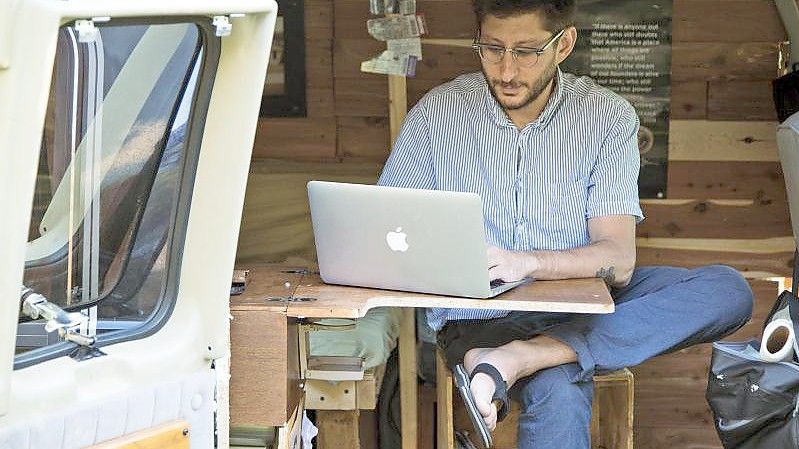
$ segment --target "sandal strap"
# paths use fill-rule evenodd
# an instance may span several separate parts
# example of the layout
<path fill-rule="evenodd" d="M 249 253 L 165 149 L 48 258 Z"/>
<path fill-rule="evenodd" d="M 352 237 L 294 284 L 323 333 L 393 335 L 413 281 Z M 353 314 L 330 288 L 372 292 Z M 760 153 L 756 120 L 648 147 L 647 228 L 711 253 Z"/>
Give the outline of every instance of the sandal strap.
<path fill-rule="evenodd" d="M 499 422 L 505 419 L 505 417 L 510 413 L 510 406 L 508 398 L 507 385 L 501 374 L 493 365 L 486 363 L 481 363 L 476 366 L 472 372 L 470 378 L 472 380 L 477 373 L 482 373 L 491 377 L 495 384 L 495 391 L 492 398 L 492 402 L 497 402 L 497 421 Z"/>

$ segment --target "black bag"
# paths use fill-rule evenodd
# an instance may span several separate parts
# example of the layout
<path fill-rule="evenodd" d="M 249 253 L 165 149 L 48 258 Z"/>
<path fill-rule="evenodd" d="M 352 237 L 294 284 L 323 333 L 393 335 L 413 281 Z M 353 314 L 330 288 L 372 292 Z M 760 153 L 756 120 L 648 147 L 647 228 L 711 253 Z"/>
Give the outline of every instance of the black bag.
<path fill-rule="evenodd" d="M 799 448 L 799 364 L 794 360 L 783 362 L 765 362 L 759 357 L 760 343 L 757 339 L 744 342 L 716 342 L 713 346 L 706 398 L 713 413 L 716 430 L 725 449 L 780 449 Z M 793 291 L 784 291 L 778 298 L 766 321 L 767 325 L 777 313 L 782 315 L 788 312 L 794 327 L 794 334 L 799 337 L 799 301 L 796 296 L 798 267 L 794 267 Z"/>

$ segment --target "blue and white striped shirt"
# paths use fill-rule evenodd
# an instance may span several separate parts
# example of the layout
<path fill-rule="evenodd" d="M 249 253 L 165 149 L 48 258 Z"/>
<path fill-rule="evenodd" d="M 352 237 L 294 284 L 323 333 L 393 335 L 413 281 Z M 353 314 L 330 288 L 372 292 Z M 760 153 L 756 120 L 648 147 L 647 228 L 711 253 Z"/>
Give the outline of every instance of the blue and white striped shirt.
<path fill-rule="evenodd" d="M 639 204 L 637 184 L 640 162 L 637 143 L 638 119 L 634 109 L 624 98 L 594 83 L 591 79 L 558 71 L 555 89 L 539 118 L 520 130 L 511 121 L 491 93 L 482 73 L 466 74 L 431 90 L 409 112 L 378 182 L 381 185 L 478 193 L 482 199 L 487 241 L 492 245 L 512 251 L 561 250 L 590 245 L 587 223 L 588 218 L 606 215 L 634 215 L 638 221 L 644 219 Z M 438 331 L 447 320 L 495 318 L 507 315 L 508 311 L 452 309 L 429 309 L 427 315 L 430 326 Z"/>

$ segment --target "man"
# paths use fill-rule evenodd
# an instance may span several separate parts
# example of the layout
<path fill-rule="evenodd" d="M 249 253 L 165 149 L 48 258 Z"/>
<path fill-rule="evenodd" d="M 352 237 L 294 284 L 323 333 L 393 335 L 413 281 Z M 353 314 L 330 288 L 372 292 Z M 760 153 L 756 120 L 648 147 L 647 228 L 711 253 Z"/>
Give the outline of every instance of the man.
<path fill-rule="evenodd" d="M 519 448 L 588 449 L 593 375 L 596 370 L 616 370 L 689 345 L 719 339 L 744 325 L 751 315 L 752 292 L 738 272 L 720 265 L 691 270 L 667 267 L 635 267 L 635 224 L 643 219 L 637 195 L 637 180 L 640 162 L 637 141 L 638 119 L 630 103 L 589 79 L 561 72 L 558 65 L 572 53 L 576 39 L 574 0 L 473 0 L 478 26 L 474 48 L 481 60 L 482 73 L 466 74 L 430 91 L 409 113 L 378 183 L 384 185 L 480 193 L 483 201 L 490 279 L 514 280 L 601 277 L 610 285 L 617 312 L 607 315 L 588 315 L 442 309 L 431 309 L 427 315 L 451 366 L 461 362 L 473 376 L 470 388 L 484 421 L 493 430 L 499 415 L 491 399 L 512 386 L 523 407 L 519 422 Z"/>

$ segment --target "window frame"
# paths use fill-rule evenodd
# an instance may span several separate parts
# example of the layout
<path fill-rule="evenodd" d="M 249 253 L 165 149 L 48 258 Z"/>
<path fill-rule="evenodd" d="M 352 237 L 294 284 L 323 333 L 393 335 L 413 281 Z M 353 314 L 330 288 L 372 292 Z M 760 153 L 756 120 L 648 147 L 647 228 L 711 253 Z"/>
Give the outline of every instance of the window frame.
<path fill-rule="evenodd" d="M 181 180 L 177 200 L 177 208 L 174 218 L 168 252 L 167 272 L 164 289 L 155 311 L 151 316 L 133 329 L 125 329 L 97 335 L 95 346 L 97 348 L 146 337 L 155 333 L 165 324 L 174 309 L 177 293 L 180 263 L 185 243 L 185 237 L 191 203 L 191 193 L 193 189 L 208 106 L 221 50 L 220 38 L 214 36 L 214 29 L 209 21 L 200 21 L 197 17 L 185 16 L 176 16 L 163 18 L 127 18 L 115 20 L 113 24 L 99 26 L 152 25 L 190 23 L 197 26 L 199 34 L 199 45 L 203 53 L 188 121 Z M 19 370 L 52 359 L 69 355 L 78 348 L 77 344 L 65 340 L 57 343 L 32 350 L 14 357 L 14 370 Z M 82 310 L 99 304 L 106 296 L 94 300 L 77 304 L 64 310 Z M 173 111 L 170 121 L 174 119 L 178 109 Z M 186 89 L 187 77 L 182 88 Z M 61 26 L 71 26 L 70 22 Z"/>

